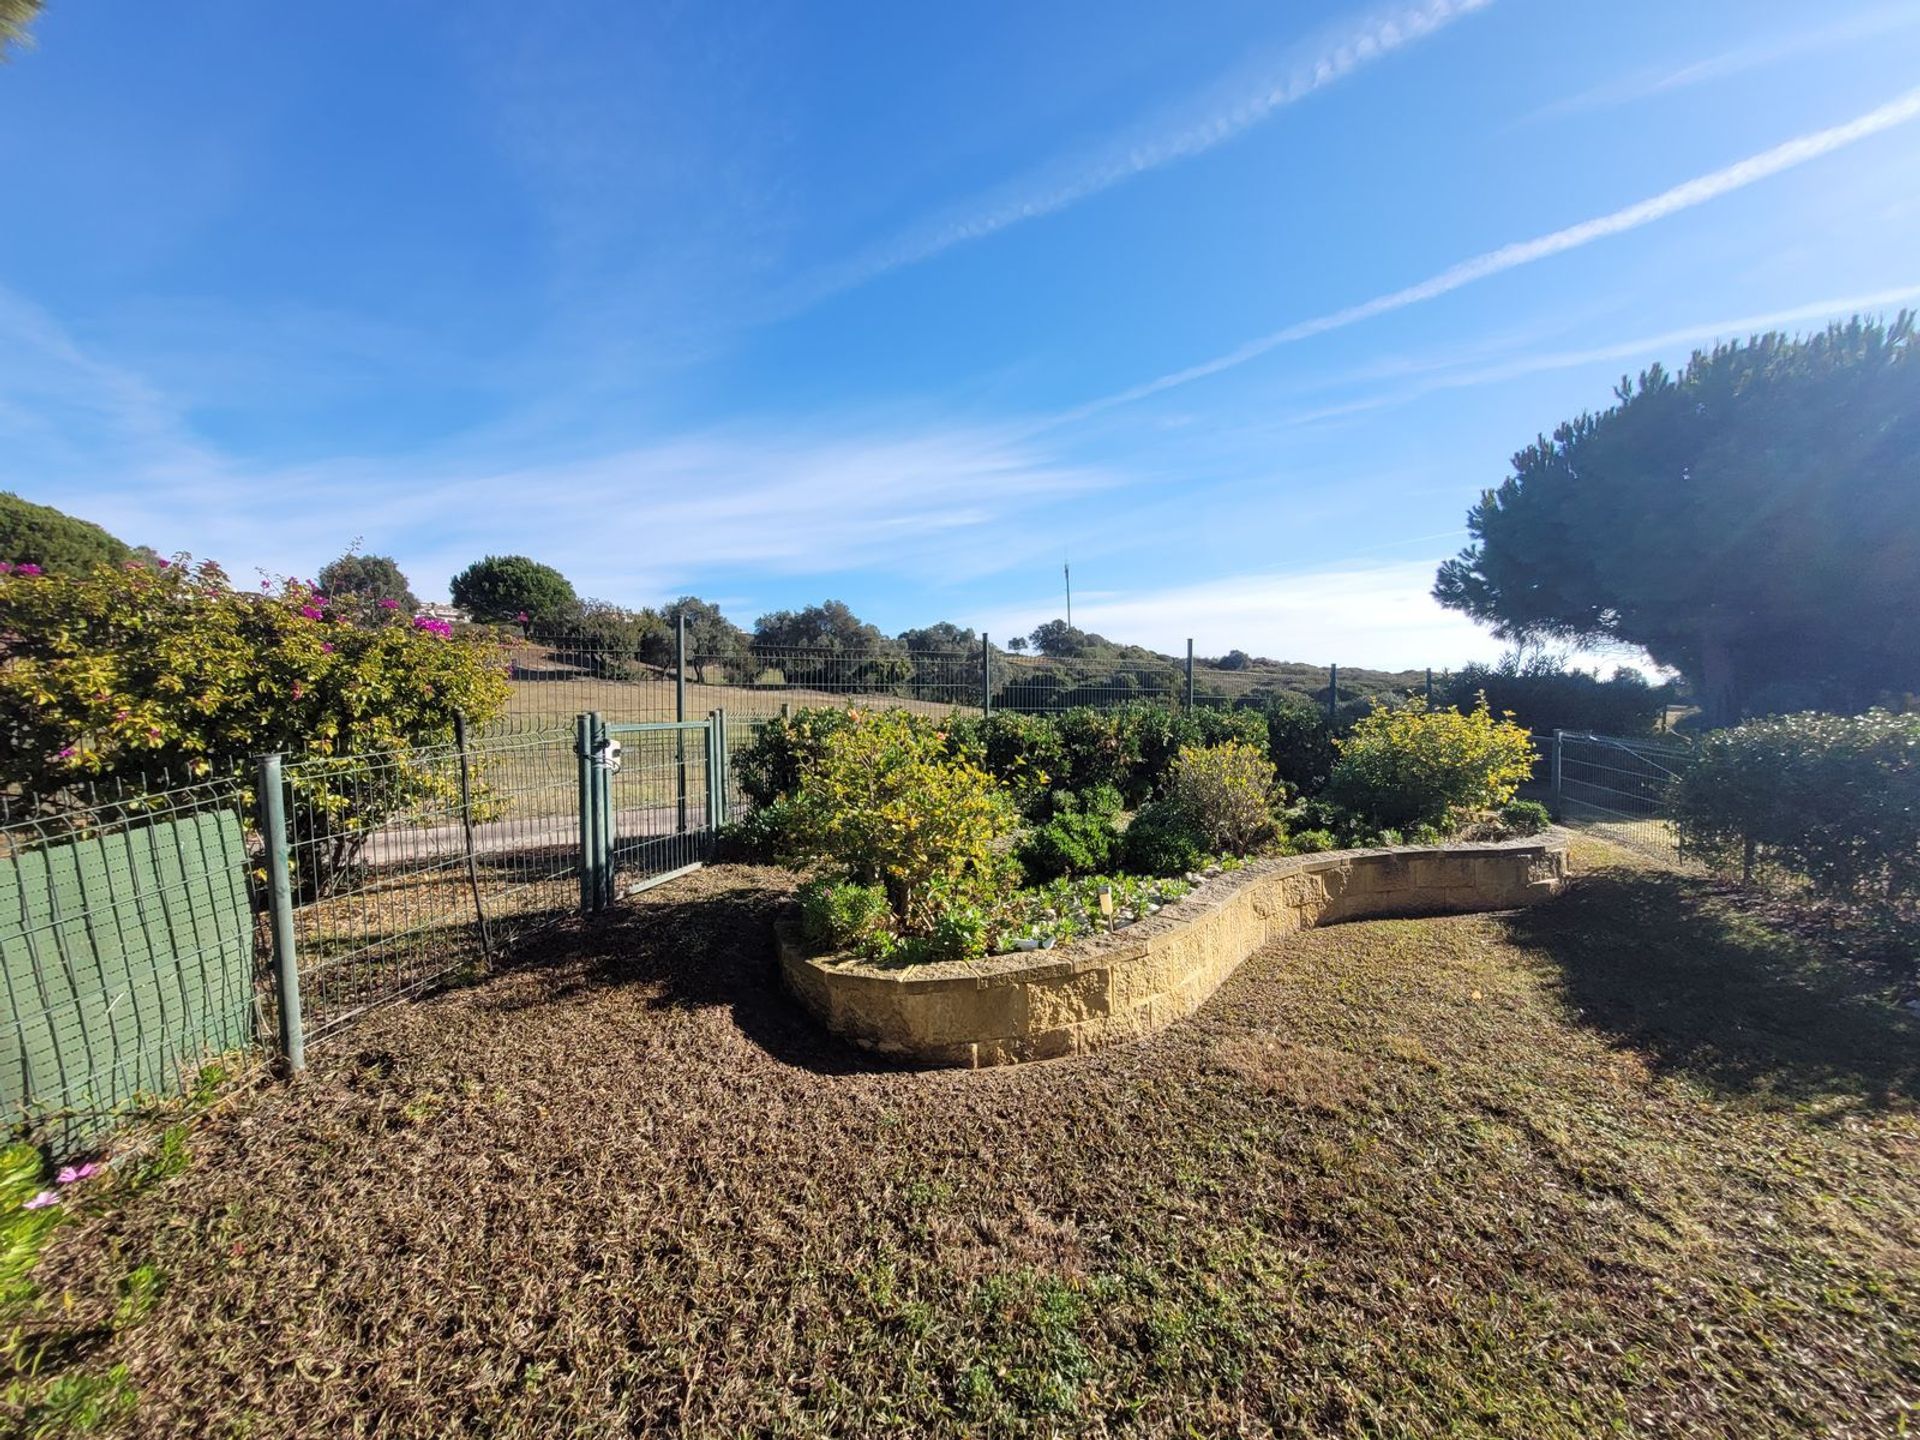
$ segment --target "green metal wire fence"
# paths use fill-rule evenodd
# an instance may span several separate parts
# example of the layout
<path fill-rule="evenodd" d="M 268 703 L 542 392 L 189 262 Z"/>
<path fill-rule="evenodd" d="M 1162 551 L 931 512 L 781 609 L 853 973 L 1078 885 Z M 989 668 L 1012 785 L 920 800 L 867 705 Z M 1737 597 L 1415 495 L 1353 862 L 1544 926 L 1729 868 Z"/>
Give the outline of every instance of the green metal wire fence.
<path fill-rule="evenodd" d="M 993 645 L 987 638 L 967 649 L 777 647 L 759 644 L 719 654 L 690 646 L 682 654 L 670 639 L 647 651 L 597 650 L 564 638 L 526 638 L 508 647 L 512 694 L 507 718 L 489 728 L 498 734 L 552 723 L 556 718 L 592 710 L 614 723 L 683 722 L 723 708 L 742 725 L 763 721 L 788 710 L 827 706 L 870 705 L 908 708 L 928 713 L 999 710 L 1043 713 L 1144 702 L 1184 706 L 1255 704 L 1282 692 L 1306 697 L 1317 704 L 1351 705 L 1372 696 L 1431 692 L 1436 678 L 1432 671 L 1383 672 L 1295 665 L 1233 670 L 1205 660 L 1134 654 L 1063 657 L 1015 653 Z"/>
<path fill-rule="evenodd" d="M 236 781 L 222 779 L 178 787 L 69 792 L 58 807 L 35 806 L 13 796 L 0 831 L 0 974 L 8 1017 L 0 1050 L 0 1111 L 10 1123 L 63 1152 L 85 1146 L 129 1110 L 176 1094 L 212 1058 L 254 1045 L 264 998 L 256 988 L 257 926 L 246 789 Z"/>

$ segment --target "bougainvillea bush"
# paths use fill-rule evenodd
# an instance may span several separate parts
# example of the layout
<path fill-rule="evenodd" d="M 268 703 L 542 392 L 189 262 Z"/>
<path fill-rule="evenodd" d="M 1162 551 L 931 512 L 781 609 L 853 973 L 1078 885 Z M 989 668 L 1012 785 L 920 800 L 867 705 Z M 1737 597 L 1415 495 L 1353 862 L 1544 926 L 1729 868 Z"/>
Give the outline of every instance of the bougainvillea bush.
<path fill-rule="evenodd" d="M 66 808 L 94 782 L 116 781 L 135 792 L 245 771 L 249 757 L 273 751 L 312 761 L 308 799 L 316 824 L 345 834 L 366 831 L 399 808 L 448 783 L 443 767 L 389 756 L 376 767 L 360 757 L 449 740 L 457 711 L 479 724 L 504 711 L 509 689 L 497 641 L 478 633 L 455 634 L 445 622 L 410 617 L 392 601 L 331 597 L 300 581 L 265 582 L 252 594 L 235 590 L 216 564 L 182 559 L 157 566 L 100 567 L 85 575 L 45 575 L 22 566 L 0 574 L 0 783 L 53 809 Z"/>

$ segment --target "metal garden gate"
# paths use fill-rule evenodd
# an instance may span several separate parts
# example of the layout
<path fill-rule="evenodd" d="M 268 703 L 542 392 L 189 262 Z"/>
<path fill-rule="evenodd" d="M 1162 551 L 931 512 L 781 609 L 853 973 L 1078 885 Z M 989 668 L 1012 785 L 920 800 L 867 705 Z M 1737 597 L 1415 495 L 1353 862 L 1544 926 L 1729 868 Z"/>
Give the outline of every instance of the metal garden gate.
<path fill-rule="evenodd" d="M 576 719 L 576 750 L 580 771 L 581 907 L 587 913 L 605 909 L 614 899 L 641 891 L 697 868 L 711 853 L 715 835 L 728 819 L 729 768 L 726 713 L 718 709 L 701 720 L 611 724 L 595 711 Z"/>

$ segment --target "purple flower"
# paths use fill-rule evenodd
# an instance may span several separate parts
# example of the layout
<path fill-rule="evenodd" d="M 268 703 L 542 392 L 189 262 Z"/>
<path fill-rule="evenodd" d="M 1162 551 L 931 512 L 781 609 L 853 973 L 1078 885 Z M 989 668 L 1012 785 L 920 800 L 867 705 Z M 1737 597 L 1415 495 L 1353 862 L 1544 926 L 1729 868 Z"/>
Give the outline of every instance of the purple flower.
<path fill-rule="evenodd" d="M 308 619 L 317 621 L 324 618 L 324 612 L 318 607 L 311 605 L 303 605 L 300 609 L 300 613 Z"/>
<path fill-rule="evenodd" d="M 43 573 L 42 569 L 38 564 L 26 563 L 18 566 L 15 573 L 26 576 L 37 576 Z"/>
<path fill-rule="evenodd" d="M 413 626 L 418 630 L 435 634 L 444 637 L 451 636 L 451 626 L 449 622 L 432 617 L 423 615 L 414 617 Z"/>
<path fill-rule="evenodd" d="M 390 610 L 394 610 L 399 608 L 399 601 L 392 598 L 383 598 L 379 603 L 382 608 Z"/>
<path fill-rule="evenodd" d="M 58 753 L 58 758 L 64 759 L 72 758 L 77 752 L 76 746 L 69 745 L 62 748 Z"/>
<path fill-rule="evenodd" d="M 9 562 L 0 562 L 0 574 L 4 574 L 11 573 L 15 567 Z"/>
<path fill-rule="evenodd" d="M 58 1172 L 56 1179 L 59 1185 L 68 1185 L 89 1179 L 98 1174 L 102 1173 L 105 1168 L 100 1162 L 90 1162 L 79 1167 L 65 1167 Z"/>
<path fill-rule="evenodd" d="M 330 642 L 323 642 L 321 649 L 323 653 L 332 654 L 336 647 Z"/>
<path fill-rule="evenodd" d="M 35 1210 L 59 1204 L 60 1197 L 57 1191 L 49 1189 L 40 1192 L 24 1202 L 22 1209 Z"/>
<path fill-rule="evenodd" d="M 172 562 L 163 558 L 157 561 L 157 568 L 164 569 L 170 568 Z"/>

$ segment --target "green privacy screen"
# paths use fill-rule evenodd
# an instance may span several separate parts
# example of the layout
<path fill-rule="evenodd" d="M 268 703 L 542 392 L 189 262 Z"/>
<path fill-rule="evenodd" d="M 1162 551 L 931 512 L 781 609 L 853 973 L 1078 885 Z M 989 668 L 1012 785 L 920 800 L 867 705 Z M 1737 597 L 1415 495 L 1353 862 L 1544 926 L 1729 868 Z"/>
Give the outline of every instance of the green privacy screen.
<path fill-rule="evenodd" d="M 25 1122 L 58 1148 L 70 1148 L 101 1129 L 114 1112 L 139 1095 L 167 1095 L 179 1090 L 183 1071 L 199 1057 L 252 1043 L 252 926 L 245 879 L 246 852 L 238 816 L 229 809 L 196 813 L 0 854 L 0 964 L 10 1022 L 0 1060 L 0 1107 L 10 1128 Z"/>

